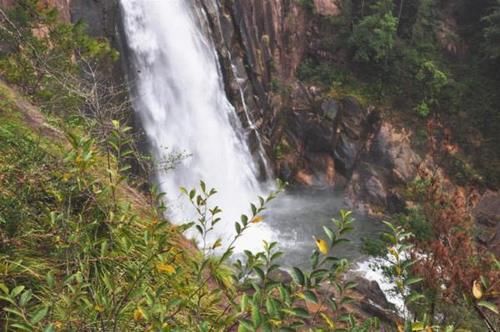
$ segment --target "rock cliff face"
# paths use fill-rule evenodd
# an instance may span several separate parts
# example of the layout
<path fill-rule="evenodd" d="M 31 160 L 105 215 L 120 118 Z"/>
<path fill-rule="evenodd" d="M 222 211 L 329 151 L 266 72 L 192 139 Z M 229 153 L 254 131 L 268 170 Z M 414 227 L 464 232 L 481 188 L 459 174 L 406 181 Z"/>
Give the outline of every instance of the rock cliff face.
<path fill-rule="evenodd" d="M 40 6 L 54 7 L 58 10 L 60 18 L 66 22 L 76 22 L 81 21 L 85 23 L 87 27 L 87 31 L 93 36 L 108 39 L 113 46 L 118 50 L 122 50 L 119 30 L 121 25 L 120 20 L 120 12 L 117 0 L 40 0 Z M 117 63 L 111 71 L 112 78 L 117 82 L 124 82 L 124 72 L 120 63 Z M 7 8 L 15 4 L 17 0 L 0 0 L 0 8 Z"/>
<path fill-rule="evenodd" d="M 94 37 L 105 38 L 109 41 L 111 45 L 121 53 L 125 55 L 125 49 L 123 46 L 123 41 L 121 31 L 121 15 L 118 0 L 55 0 L 61 2 L 65 1 L 66 6 L 58 6 L 61 10 L 69 12 L 71 22 L 76 22 L 81 21 L 86 24 L 88 33 Z M 125 64 L 119 61 L 114 64 L 109 73 L 111 80 L 118 86 L 126 82 Z"/>
<path fill-rule="evenodd" d="M 323 58 L 334 57 L 324 41 L 333 39 L 337 31 L 327 21 L 330 17 L 341 15 L 340 7 L 336 0 L 315 0 L 308 4 L 287 0 L 241 0 L 229 1 L 197 0 L 207 14 L 208 22 L 218 50 L 228 93 L 251 137 L 255 137 L 259 133 L 264 146 L 273 163 L 277 175 L 293 183 L 316 187 L 335 186 L 347 187 L 350 198 L 364 206 L 373 205 L 397 211 L 405 204 L 400 200 L 395 188 L 416 175 L 419 158 L 407 141 L 400 139 L 405 134 L 396 131 L 389 123 L 383 122 L 373 108 L 361 106 L 357 100 L 351 97 L 337 100 L 326 97 L 317 87 L 304 85 L 297 77 L 298 68 L 308 54 Z M 256 148 L 255 140 L 251 140 L 251 147 Z"/>
<path fill-rule="evenodd" d="M 241 117 L 243 124 L 258 131 L 261 135 L 268 152 L 271 152 L 272 139 L 275 132 L 278 115 L 287 103 L 286 98 L 279 90 L 292 84 L 295 80 L 295 74 L 305 51 L 310 22 L 308 11 L 295 1 L 285 0 L 246 0 L 228 1 L 198 0 L 202 7 L 206 10 L 219 55 L 226 83 L 227 92 Z"/>
<path fill-rule="evenodd" d="M 68 21 L 70 20 L 70 1 L 72 0 L 44 0 L 40 2 L 40 3 L 47 6 L 54 7 L 58 8 L 61 19 Z M 7 8 L 12 5 L 16 3 L 16 0 L 0 0 L 0 7 L 3 8 Z"/>

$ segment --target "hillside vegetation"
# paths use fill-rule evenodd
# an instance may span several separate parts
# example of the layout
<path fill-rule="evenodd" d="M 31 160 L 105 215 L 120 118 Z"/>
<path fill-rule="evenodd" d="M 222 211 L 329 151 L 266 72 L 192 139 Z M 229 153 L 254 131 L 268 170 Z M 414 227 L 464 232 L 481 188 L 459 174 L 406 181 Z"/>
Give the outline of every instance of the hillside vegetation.
<path fill-rule="evenodd" d="M 113 84 L 106 69 L 121 56 L 105 41 L 88 37 L 82 24 L 73 25 L 59 21 L 57 11 L 35 0 L 20 0 L 10 11 L 0 10 L 0 156 L 0 329 L 7 331 L 377 331 L 382 328 L 388 331 L 494 331 L 499 318 L 497 305 L 500 265 L 496 258 L 475 245 L 469 216 L 457 196 L 444 193 L 438 181 L 422 176 L 408 189 L 422 208 L 412 218 L 388 224 L 382 241 L 368 245 L 388 260 L 384 270 L 406 308 L 393 322 L 383 322 L 354 311 L 356 283 L 345 278 L 351 262 L 336 256 L 336 247 L 344 242 L 355 221 L 350 212 L 342 210 L 316 239 L 309 269 L 293 267 L 284 272 L 279 262 L 279 243 L 263 243 L 262 252 L 235 254 L 236 241 L 251 227 L 266 220 L 261 216 L 267 205 L 280 191 L 256 199 L 250 206 L 251 213 L 234 222 L 234 238 L 226 244 L 222 240 L 208 241 L 215 227 L 221 227 L 222 208 L 210 204 L 217 189 L 207 188 L 202 180 L 197 188 L 181 188 L 182 192 L 197 214 L 190 223 L 176 227 L 167 220 L 164 194 L 148 182 L 153 172 L 168 171 L 177 160 L 155 160 L 136 147 L 140 137 L 128 126 L 130 115 L 126 88 Z M 384 64 L 389 48 L 376 48 L 359 54 L 359 59 L 373 56 Z M 182 236 L 187 228 L 199 233 L 197 247 Z M 392 18 L 386 27 L 394 30 Z M 423 69 L 434 71 L 430 64 Z M 368 29 L 373 22 L 363 24 Z"/>

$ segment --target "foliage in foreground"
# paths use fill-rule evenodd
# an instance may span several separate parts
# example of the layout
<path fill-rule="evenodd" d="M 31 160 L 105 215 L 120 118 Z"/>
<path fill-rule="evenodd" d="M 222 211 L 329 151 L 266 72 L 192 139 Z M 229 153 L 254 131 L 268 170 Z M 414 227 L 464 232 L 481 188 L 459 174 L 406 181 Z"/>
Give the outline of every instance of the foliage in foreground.
<path fill-rule="evenodd" d="M 235 242 L 248 228 L 265 221 L 261 216 L 265 206 L 274 196 L 259 199 L 259 204 L 251 206 L 251 215 L 243 215 L 235 225 L 235 239 L 227 245 L 218 240 L 203 245 L 204 251 L 197 252 L 179 237 L 179 231 L 192 227 L 198 230 L 201 240 L 218 226 L 222 209 L 210 206 L 210 198 L 217 193 L 201 182 L 199 190 L 183 190 L 198 212 L 198 219 L 176 231 L 163 217 L 162 196 L 150 191 L 147 202 L 126 185 L 115 162 L 108 164 L 104 155 L 91 139 L 68 133 L 68 141 L 50 141 L 34 133 L 23 121 L 12 104 L 4 103 L 2 107 L 0 133 L 2 139 L 1 180 L 1 287 L 1 324 L 5 330 L 48 331 L 122 331 L 126 330 L 217 331 L 236 329 L 243 331 L 265 330 L 358 331 L 375 331 L 379 324 L 375 318 L 363 322 L 348 312 L 348 306 L 353 300 L 348 292 L 356 285 L 342 278 L 350 263 L 334 255 L 336 246 L 346 241 L 344 236 L 352 227 L 352 214 L 343 211 L 316 241 L 317 247 L 312 254 L 310 271 L 294 267 L 291 271 L 292 281 L 279 279 L 279 253 L 276 243 L 266 243 L 262 252 L 256 253 L 247 252 L 231 265 Z M 392 269 L 405 287 L 415 285 L 419 280 L 407 278 L 407 268 L 397 259 Z M 429 325 L 408 320 L 405 328 L 416 331 L 423 330 Z M 213 256 L 214 250 L 226 246 L 221 255 Z M 419 298 L 408 292 L 408 304 Z M 120 136 L 121 129 L 117 124 L 115 136 Z"/>
<path fill-rule="evenodd" d="M 240 330 L 272 327 L 297 328 L 299 324 L 334 324 L 334 318 L 344 321 L 343 326 L 358 326 L 353 318 L 310 314 L 303 305 L 306 298 L 310 301 L 320 301 L 312 290 L 324 280 L 338 280 L 340 289 L 348 289 L 353 285 L 342 285 L 337 277 L 346 267 L 346 261 L 326 257 L 327 243 L 318 239 L 314 276 L 296 269 L 294 282 L 288 285 L 272 283 L 269 274 L 278 267 L 274 263 L 279 255 L 275 251 L 276 244 L 268 244 L 263 253 L 247 254 L 247 258 L 239 262 L 234 270 L 227 269 L 234 241 L 220 257 L 198 253 L 180 238 L 179 231 L 170 226 L 163 217 L 162 196 L 150 191 L 148 202 L 127 186 L 115 162 L 105 163 L 106 158 L 92 139 L 69 132 L 66 140 L 40 136 L 24 123 L 14 104 L 4 103 L 2 107 L 0 133 L 2 141 L 1 177 L 0 226 L 1 246 L 0 321 L 4 330 L 49 331 L 120 331 L 152 329 L 157 330 L 225 330 L 240 322 Z M 202 185 L 200 192 L 190 191 L 187 195 L 203 213 L 197 223 L 202 231 L 212 229 L 221 211 L 217 207 L 207 210 L 209 197 L 216 193 Z M 270 197 L 253 206 L 251 216 L 243 216 L 237 226 L 235 241 L 249 227 L 262 220 L 259 215 Z M 344 214 L 340 230 L 349 226 L 348 214 Z M 342 297 L 331 303 L 340 308 L 347 298 Z M 254 292 L 240 288 L 243 284 L 255 287 Z M 120 126 L 116 125 L 116 136 L 120 136 Z M 218 242 L 208 246 L 213 248 L 222 244 Z"/>

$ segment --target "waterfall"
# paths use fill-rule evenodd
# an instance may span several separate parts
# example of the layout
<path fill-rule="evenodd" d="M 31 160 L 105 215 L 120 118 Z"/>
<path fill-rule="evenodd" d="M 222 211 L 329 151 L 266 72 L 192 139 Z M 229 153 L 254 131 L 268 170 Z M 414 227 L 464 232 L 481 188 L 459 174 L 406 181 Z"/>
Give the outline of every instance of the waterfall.
<path fill-rule="evenodd" d="M 245 134 L 233 107 L 226 97 L 215 48 L 209 35 L 203 31 L 202 16 L 191 0 L 121 0 L 125 34 L 130 52 L 129 59 L 132 65 L 131 81 L 134 107 L 140 117 L 155 159 L 161 161 L 168 156 L 184 154 L 184 158 L 169 172 L 157 171 L 157 181 L 162 191 L 166 193 L 170 219 L 176 223 L 182 223 L 193 217 L 185 199 L 180 197 L 179 187 L 193 188 L 202 180 L 218 191 L 214 203 L 224 210 L 224 224 L 220 225 L 215 235 L 227 240 L 234 232 L 233 222 L 239 219 L 240 214 L 248 212 L 249 204 L 266 191 L 257 180 L 258 171 L 247 144 Z M 264 222 L 251 229 L 238 249 L 260 249 L 260 239 L 269 239 L 271 232 Z"/>

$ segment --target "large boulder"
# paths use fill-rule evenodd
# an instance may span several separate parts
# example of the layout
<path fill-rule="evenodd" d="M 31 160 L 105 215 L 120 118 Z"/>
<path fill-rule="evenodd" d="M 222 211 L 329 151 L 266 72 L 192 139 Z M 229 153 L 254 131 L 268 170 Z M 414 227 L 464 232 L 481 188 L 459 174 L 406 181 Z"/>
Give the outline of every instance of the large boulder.
<path fill-rule="evenodd" d="M 325 117 L 322 111 L 292 111 L 287 114 L 284 127 L 286 128 L 278 144 L 279 150 L 277 161 L 278 174 L 285 179 L 302 185 L 319 187 L 330 186 L 334 186 L 335 170 L 335 163 L 333 157 L 332 149 L 334 140 L 334 126 L 333 121 Z"/>
<path fill-rule="evenodd" d="M 348 97 L 341 101 L 341 106 L 336 120 L 337 124 L 337 140 L 335 145 L 334 154 L 336 165 L 343 174 L 349 175 L 352 171 L 363 147 L 368 133 L 368 117 L 369 113 L 367 109 L 363 108 L 355 98 Z"/>
<path fill-rule="evenodd" d="M 399 319 L 394 305 L 388 301 L 384 293 L 376 281 L 372 281 L 352 272 L 348 272 L 346 276 L 346 281 L 355 282 L 355 287 L 350 289 L 342 295 L 351 297 L 353 301 L 345 305 L 345 308 L 356 317 L 362 320 L 375 317 L 379 318 L 381 325 L 381 331 L 386 331 L 386 328 L 394 326 Z M 319 292 L 321 295 L 333 297 L 339 296 L 338 292 L 330 286 L 325 284 Z M 315 306 L 308 305 L 309 309 L 315 309 Z"/>
<path fill-rule="evenodd" d="M 479 242 L 487 247 L 498 256 L 500 256 L 500 192 L 487 191 L 481 198 L 476 206 L 473 210 L 473 215 L 475 219 L 477 227 L 478 239 Z"/>
<path fill-rule="evenodd" d="M 317 14 L 325 16 L 340 16 L 342 12 L 341 11 L 339 3 L 335 0 L 314 0 L 313 2 L 315 11 Z"/>
<path fill-rule="evenodd" d="M 369 136 L 364 142 L 363 150 L 357 158 L 352 161 L 354 166 L 347 193 L 348 201 L 352 207 L 370 214 L 380 214 L 376 211 L 383 211 L 391 213 L 405 212 L 406 203 L 399 191 L 416 177 L 418 169 L 422 162 L 421 158 L 412 148 L 410 142 L 411 133 L 405 130 L 399 130 L 389 123 L 381 122 L 376 126 L 371 126 L 372 130 L 376 128 L 373 133 L 369 131 Z M 354 143 L 350 143 L 356 148 L 360 149 L 357 141 L 347 137 Z M 344 150 L 350 147 L 344 142 Z"/>
<path fill-rule="evenodd" d="M 412 148 L 410 144 L 410 136 L 408 131 L 395 129 L 390 123 L 383 122 L 371 145 L 370 157 L 374 163 L 391 170 L 391 177 L 393 181 L 403 184 L 412 180 L 416 175 L 418 166 L 421 162 L 421 158 Z"/>

